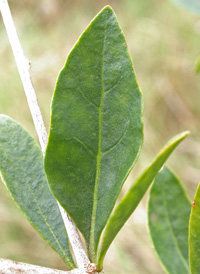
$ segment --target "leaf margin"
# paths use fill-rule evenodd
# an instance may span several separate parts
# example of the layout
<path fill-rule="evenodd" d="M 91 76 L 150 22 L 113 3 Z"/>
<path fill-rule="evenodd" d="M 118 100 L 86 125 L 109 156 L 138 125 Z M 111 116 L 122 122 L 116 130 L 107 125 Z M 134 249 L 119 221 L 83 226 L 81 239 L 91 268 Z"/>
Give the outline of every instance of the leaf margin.
<path fill-rule="evenodd" d="M 124 183 L 131 171 L 138 159 L 142 149 L 143 141 L 144 143 L 143 123 L 143 114 L 144 108 L 143 99 L 143 95 L 137 81 L 135 72 L 132 59 L 128 50 L 127 46 L 122 29 L 121 28 L 116 17 L 116 15 L 112 8 L 108 5 L 107 5 L 94 17 L 82 33 L 70 52 L 69 52 L 68 56 L 63 68 L 62 68 L 61 72 L 66 65 L 68 61 L 68 58 L 70 54 L 76 46 L 81 40 L 82 36 L 96 19 L 99 15 L 101 13 L 105 10 L 108 9 L 112 12 L 116 19 L 117 24 L 123 36 L 125 45 L 126 45 L 126 49 L 131 63 L 132 73 L 134 74 L 135 78 L 134 80 L 137 87 L 138 92 L 141 98 L 140 107 L 141 111 L 140 112 L 141 134 L 141 140 L 136 157 L 135 158 L 132 165 L 124 177 L 122 184 Z M 96 255 L 94 250 L 98 248 L 99 240 L 98 241 L 93 247 L 89 246 L 88 251 L 89 251 L 89 255 L 93 262 L 96 262 Z M 53 194 L 63 207 L 65 207 L 63 203 L 60 200 L 57 195 L 56 196 L 54 192 L 51 188 L 51 191 Z M 55 90 L 56 90 L 58 83 L 60 75 L 59 73 L 59 75 L 56 83 Z M 76 223 L 72 215 L 68 212 L 68 213 L 72 220 Z M 50 123 L 50 129 L 52 126 L 52 120 Z M 99 236 L 101 236 L 103 229 L 102 230 Z M 119 193 L 121 189 L 120 189 L 118 193 L 119 196 Z M 114 203 L 112 208 L 113 209 L 114 207 Z M 49 139 L 48 137 L 48 141 L 49 143 Z M 50 189 L 51 187 L 49 183 Z M 111 210 L 110 215 L 112 211 L 113 210 Z M 51 108 L 52 110 L 52 105 Z"/>
<path fill-rule="evenodd" d="M 148 206 L 148 229 L 150 237 L 154 252 L 160 264 L 166 273 L 171 274 L 175 273 L 174 272 L 172 273 L 168 270 L 161 258 L 158 251 L 157 250 L 152 237 L 151 234 L 150 223 L 150 219 L 149 214 L 150 208 L 151 194 L 153 190 L 154 185 L 156 180 L 156 177 L 151 188 L 149 197 Z M 157 175 L 158 177 L 161 173 L 162 172 L 167 172 L 175 179 L 181 190 L 185 200 L 187 200 L 188 203 L 191 209 L 192 202 L 191 204 L 191 201 L 187 195 L 187 194 L 183 186 L 182 185 L 180 180 L 173 171 L 169 167 L 165 166 L 164 166 Z M 189 271 L 189 259 L 188 262 L 185 261 L 186 264 L 188 263 L 188 265 L 184 265 L 187 269 Z M 176 238 L 174 241 L 176 246 L 177 245 L 178 245 Z M 185 260 L 183 254 L 181 254 L 180 257 Z M 189 228 L 188 230 L 188 237 L 189 235 Z M 179 251 L 180 251 L 180 247 L 178 246 Z M 174 232 L 173 230 L 172 233 L 172 234 L 174 234 Z M 189 253 L 188 255 L 188 260 L 189 258 Z M 187 273 L 190 274 L 190 272 Z M 171 230 L 173 229 L 169 229 Z M 173 236 L 174 239 L 174 235 Z M 168 217 L 169 219 L 169 216 Z"/>
<path fill-rule="evenodd" d="M 141 200 L 152 182 L 162 166 L 178 144 L 188 136 L 190 132 L 186 131 L 175 136 L 167 142 L 154 159 L 152 163 L 146 167 L 142 173 L 138 177 L 133 184 L 129 190 L 124 196 L 119 203 L 110 217 L 108 221 L 103 234 L 101 243 L 100 248 L 98 254 L 98 268 L 100 271 L 103 267 L 103 261 L 107 251 L 110 245 L 116 236 L 135 209 Z M 141 196 L 136 203 L 127 214 L 127 208 L 126 204 L 128 204 L 132 199 L 134 195 L 136 189 L 140 190 L 140 183 L 143 179 L 143 175 L 145 177 L 157 163 L 163 155 L 166 156 L 163 160 L 159 167 L 157 168 L 155 173 L 145 187 Z M 113 226 L 116 230 L 117 223 L 118 225 L 117 232 L 113 233 Z M 122 224 L 119 226 L 119 218 Z M 123 219 L 126 214 L 125 220 L 121 221 Z M 120 215 L 117 217 L 118 211 Z M 123 215 L 123 217 L 118 217 Z M 111 235 L 109 237 L 109 234 L 113 234 Z"/>
<path fill-rule="evenodd" d="M 17 200 L 13 194 L 12 189 L 13 188 L 8 185 L 11 183 L 7 183 L 6 175 L 0 170 L 0 177 L 11 197 L 17 207 L 23 214 L 28 221 L 35 230 L 48 245 L 60 256 L 70 269 L 76 268 L 76 264 L 74 262 L 69 246 L 65 248 L 67 248 L 69 252 L 68 254 L 66 253 L 61 244 L 54 231 L 45 216 L 45 213 L 42 211 L 40 206 L 37 200 L 36 199 L 36 204 L 43 219 L 50 232 L 61 251 L 60 253 L 51 242 L 51 240 L 44 236 L 42 233 L 41 229 L 37 227 L 37 226 L 31 218 L 25 211 Z M 18 127 L 18 130 L 22 131 L 19 133 L 25 134 L 27 138 L 31 141 L 32 148 L 36 149 L 35 150 L 35 154 L 36 152 L 38 157 L 40 152 L 41 164 L 43 164 L 43 157 L 42 152 L 37 142 L 36 141 L 25 128 L 22 127 L 20 123 L 16 122 L 15 120 L 8 116 L 4 114 L 0 114 L 0 122 L 5 119 L 4 123 L 9 122 L 7 123 L 12 123 L 15 128 Z M 69 245 L 69 242 L 68 237 L 63 221 L 63 227 L 65 230 L 66 235 L 66 239 Z M 55 199 L 51 192 L 49 188 L 48 188 L 52 198 Z M 35 197 L 34 193 L 30 195 L 35 198 Z M 30 187 L 27 182 L 27 187 L 30 188 Z M 58 207 L 57 203 L 55 203 L 57 208 Z M 46 183 L 48 187 L 47 181 L 46 179 Z M 61 213 L 60 216 L 62 218 Z M 32 192 L 32 190 L 29 191 Z M 45 171 L 44 174 L 45 176 Z"/>

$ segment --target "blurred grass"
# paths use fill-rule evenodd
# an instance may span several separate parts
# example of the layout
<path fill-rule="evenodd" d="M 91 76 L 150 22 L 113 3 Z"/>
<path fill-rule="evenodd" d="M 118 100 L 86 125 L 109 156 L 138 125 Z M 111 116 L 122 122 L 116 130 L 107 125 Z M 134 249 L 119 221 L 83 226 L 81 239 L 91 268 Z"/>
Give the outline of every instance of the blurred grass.
<path fill-rule="evenodd" d="M 183 130 L 191 130 L 191 135 L 176 151 L 168 162 L 183 182 L 190 198 L 192 198 L 200 178 L 200 165 L 199 161 L 200 151 L 199 133 L 200 101 L 200 75 L 195 74 L 195 62 L 199 54 L 200 30 L 200 18 L 172 4 L 166 0 L 106 0 L 43 0 L 39 1 L 27 0 L 16 1 L 12 0 L 10 4 L 18 32 L 25 54 L 32 62 L 32 78 L 47 128 L 49 123 L 50 101 L 58 73 L 64 63 L 69 51 L 89 22 L 104 5 L 109 4 L 114 8 L 126 38 L 129 50 L 133 60 L 139 84 L 143 92 L 144 98 L 144 134 L 145 138 L 143 150 L 140 158 L 123 189 L 122 193 L 127 190 L 135 177 L 152 159 L 165 142 L 174 135 Z M 60 258 L 55 254 L 32 228 L 12 201 L 3 184 L 0 184 L 0 257 L 2 257 L 55 268 L 66 269 Z M 146 204 L 147 196 L 118 236 L 109 251 L 105 264 L 105 270 L 111 273 L 152 274 L 159 274 L 164 273 L 156 259 L 147 231 L 146 222 Z M 2 21 L 0 19 L 0 112 L 7 114 L 19 122 L 37 138 L 27 104 L 26 100 Z"/>

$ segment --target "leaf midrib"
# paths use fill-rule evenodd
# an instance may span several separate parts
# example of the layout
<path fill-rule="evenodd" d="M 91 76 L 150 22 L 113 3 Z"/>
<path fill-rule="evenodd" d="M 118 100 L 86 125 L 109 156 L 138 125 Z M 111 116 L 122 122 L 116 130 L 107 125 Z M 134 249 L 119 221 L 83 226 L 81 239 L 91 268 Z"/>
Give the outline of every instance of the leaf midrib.
<path fill-rule="evenodd" d="M 164 189 L 164 206 L 166 215 L 166 219 L 168 223 L 170 231 L 171 231 L 173 240 L 174 240 L 175 247 L 176 247 L 181 260 L 182 260 L 183 264 L 188 272 L 189 274 L 189 267 L 184 257 L 183 256 L 181 251 L 177 240 L 175 234 L 171 225 L 171 223 L 168 211 L 166 198 L 165 191 Z"/>
<path fill-rule="evenodd" d="M 101 55 L 101 96 L 99 110 L 99 122 L 98 141 L 98 148 L 97 157 L 96 174 L 94 191 L 94 195 L 93 208 L 91 222 L 90 242 L 90 255 L 93 262 L 96 258 L 95 253 L 95 235 L 94 237 L 95 231 L 95 224 L 96 216 L 97 204 L 98 186 L 100 174 L 100 169 L 102 154 L 102 113 L 104 94 L 105 94 L 103 77 L 104 61 L 104 57 L 105 37 L 105 28 L 104 26 L 103 45 Z"/>

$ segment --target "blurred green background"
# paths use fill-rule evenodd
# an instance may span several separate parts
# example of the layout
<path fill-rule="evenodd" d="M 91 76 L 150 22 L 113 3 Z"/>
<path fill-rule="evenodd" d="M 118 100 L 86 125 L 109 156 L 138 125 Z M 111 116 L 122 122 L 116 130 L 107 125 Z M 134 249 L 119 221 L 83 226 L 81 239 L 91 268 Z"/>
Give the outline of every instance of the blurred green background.
<path fill-rule="evenodd" d="M 132 57 L 139 84 L 143 92 L 144 98 L 144 145 L 140 158 L 129 177 L 122 191 L 122 195 L 129 187 L 138 174 L 151 160 L 168 139 L 174 135 L 184 130 L 190 130 L 191 134 L 175 152 L 170 159 L 168 163 L 181 179 L 190 198 L 192 198 L 200 178 L 200 144 L 199 140 L 200 92 L 200 75 L 195 74 L 194 65 L 199 54 L 200 34 L 200 17 L 189 12 L 165 0 L 42 0 L 38 1 L 30 0 L 23 0 L 17 1 L 11 0 L 10 5 L 19 35 L 25 54 L 32 62 L 32 79 L 47 129 L 49 123 L 51 98 L 58 73 L 62 67 L 68 53 L 82 32 L 93 17 L 107 4 L 111 5 L 115 11 L 126 38 L 129 50 Z M 33 229 L 11 199 L 2 182 L 0 188 L 0 257 L 61 269 L 67 269 L 59 257 L 40 237 Z M 148 234 L 146 212 L 148 196 L 146 196 L 136 211 L 119 234 L 110 249 L 105 261 L 105 273 L 158 274 L 164 273 L 159 264 L 153 250 Z M 22 86 L 3 24 L 0 17 L 0 112 L 7 114 L 19 122 L 37 138 Z"/>

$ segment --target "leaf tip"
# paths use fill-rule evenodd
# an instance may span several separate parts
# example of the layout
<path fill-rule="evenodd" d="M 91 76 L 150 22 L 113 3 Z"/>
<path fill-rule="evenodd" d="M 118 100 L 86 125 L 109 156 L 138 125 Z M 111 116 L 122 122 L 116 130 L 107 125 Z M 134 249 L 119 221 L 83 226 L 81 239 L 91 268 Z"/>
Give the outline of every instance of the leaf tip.
<path fill-rule="evenodd" d="M 102 10 L 103 11 L 104 10 L 108 10 L 113 11 L 112 7 L 110 5 L 106 5 Z"/>
<path fill-rule="evenodd" d="M 99 13 L 99 14 L 103 13 L 107 13 L 105 12 L 112 14 L 114 14 L 114 11 L 110 5 L 106 5 Z"/>
<path fill-rule="evenodd" d="M 178 140 L 181 141 L 185 139 L 190 133 L 190 131 L 184 131 L 179 134 L 174 137 L 177 137 Z"/>
<path fill-rule="evenodd" d="M 188 137 L 186 136 L 190 135 L 190 131 L 184 131 L 183 133 L 182 131 L 183 138 Z"/>
<path fill-rule="evenodd" d="M 4 114 L 0 114 L 0 119 L 10 119 L 10 117 Z"/>

